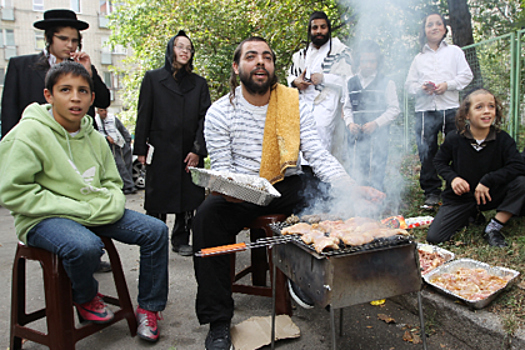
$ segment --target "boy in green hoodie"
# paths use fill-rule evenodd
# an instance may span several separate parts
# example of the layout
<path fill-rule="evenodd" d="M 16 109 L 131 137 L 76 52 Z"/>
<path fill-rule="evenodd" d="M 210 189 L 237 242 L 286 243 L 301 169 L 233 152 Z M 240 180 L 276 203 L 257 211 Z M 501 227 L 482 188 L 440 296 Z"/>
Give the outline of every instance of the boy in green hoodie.
<path fill-rule="evenodd" d="M 9 209 L 14 217 L 17 235 L 23 243 L 51 251 L 60 257 L 72 284 L 73 299 L 82 319 L 97 323 L 105 323 L 113 320 L 113 314 L 104 303 L 93 275 L 99 263 L 103 245 L 99 236 L 105 236 L 129 244 L 140 245 L 140 267 L 137 317 L 139 325 L 138 336 L 151 342 L 158 340 L 159 332 L 157 327 L 158 313 L 165 308 L 168 292 L 168 230 L 165 224 L 154 218 L 140 213 L 125 209 L 125 197 L 121 190 L 122 182 L 105 138 L 93 129 L 91 117 L 86 114 L 94 99 L 93 83 L 88 73 L 82 65 L 68 60 L 52 67 L 46 75 L 44 95 L 49 105 L 32 104 L 25 109 L 21 121 L 0 141 L 0 204 Z"/>

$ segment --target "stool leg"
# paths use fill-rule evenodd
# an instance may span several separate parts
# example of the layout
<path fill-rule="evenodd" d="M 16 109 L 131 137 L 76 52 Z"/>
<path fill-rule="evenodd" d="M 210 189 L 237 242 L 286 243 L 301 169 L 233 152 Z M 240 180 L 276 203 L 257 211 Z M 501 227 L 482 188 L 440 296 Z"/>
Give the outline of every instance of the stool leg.
<path fill-rule="evenodd" d="M 18 350 L 22 349 L 22 338 L 15 336 L 15 329 L 17 325 L 24 322 L 25 310 L 25 299 L 26 295 L 25 290 L 25 260 L 18 255 L 18 249 L 14 262 L 12 284 L 11 309 L 10 349 L 14 350 Z"/>
<path fill-rule="evenodd" d="M 276 314 L 279 315 L 285 314 L 291 316 L 293 312 L 292 313 L 291 301 L 288 289 L 286 285 L 286 277 L 280 269 L 276 269 L 276 274 L 275 279 L 271 276 L 271 281 L 275 280 L 276 286 L 275 285 L 276 293 Z M 266 226 L 264 228 L 267 237 L 273 237 L 273 232 L 270 227 Z M 269 267 L 270 273 L 272 276 L 273 270 L 273 264 L 272 259 L 269 259 Z M 271 256 L 271 248 L 268 248 L 268 255 Z"/>
<path fill-rule="evenodd" d="M 124 274 L 123 274 L 121 261 L 117 251 L 111 239 L 106 237 L 101 237 L 109 256 L 118 297 L 120 309 L 124 311 L 126 320 L 127 320 L 132 338 L 136 335 L 138 325 L 127 286 Z"/>
<path fill-rule="evenodd" d="M 266 279 L 266 272 L 268 269 L 267 257 L 266 253 L 267 249 L 264 248 L 251 249 L 251 264 L 252 282 L 254 286 L 267 286 Z M 250 239 L 252 242 L 255 241 L 259 238 L 264 237 L 264 231 L 260 229 L 250 229 Z"/>
<path fill-rule="evenodd" d="M 74 334 L 76 330 L 73 309 L 72 293 L 70 281 L 57 255 L 52 255 L 49 260 L 47 259 L 41 262 L 44 275 L 48 333 L 50 340 L 50 348 L 58 350 L 69 350 L 75 348 L 76 339 Z"/>

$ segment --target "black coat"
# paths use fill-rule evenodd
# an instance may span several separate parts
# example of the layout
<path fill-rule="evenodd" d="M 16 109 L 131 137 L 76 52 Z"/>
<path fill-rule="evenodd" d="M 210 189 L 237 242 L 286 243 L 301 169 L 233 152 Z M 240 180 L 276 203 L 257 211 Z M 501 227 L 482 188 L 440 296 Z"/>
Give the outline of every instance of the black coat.
<path fill-rule="evenodd" d="M 148 212 L 157 213 L 180 213 L 196 209 L 204 199 L 204 189 L 193 184 L 189 173 L 186 173 L 184 160 L 188 153 L 192 152 L 200 156 L 199 167 L 203 167 L 204 159 L 207 155 L 203 132 L 205 114 L 211 103 L 207 84 L 205 79 L 193 73 L 184 74 L 178 82 L 172 77 L 170 65 L 171 57 L 166 58 L 166 67 L 146 72 L 141 85 L 135 134 L 134 155 L 146 155 L 148 143 L 154 146 L 154 152 L 151 165 L 147 165 L 146 178 L 145 208 Z M 168 45 L 167 54 L 173 50 L 173 37 Z"/>
<path fill-rule="evenodd" d="M 44 57 L 43 53 L 38 54 L 28 55 L 14 57 L 10 59 L 5 77 L 2 101 L 2 108 L 1 112 L 2 124 L 2 135 L 6 135 L 18 122 L 21 118 L 23 110 L 30 104 L 34 102 L 42 103 L 47 103 L 44 97 L 45 79 L 49 66 L 41 67 L 37 65 L 37 62 Z M 92 69 L 94 85 L 95 99 L 93 104 L 88 111 L 88 115 L 95 117 L 94 106 L 102 108 L 107 108 L 110 104 L 110 94 L 108 89 L 99 76 L 93 64 Z"/>

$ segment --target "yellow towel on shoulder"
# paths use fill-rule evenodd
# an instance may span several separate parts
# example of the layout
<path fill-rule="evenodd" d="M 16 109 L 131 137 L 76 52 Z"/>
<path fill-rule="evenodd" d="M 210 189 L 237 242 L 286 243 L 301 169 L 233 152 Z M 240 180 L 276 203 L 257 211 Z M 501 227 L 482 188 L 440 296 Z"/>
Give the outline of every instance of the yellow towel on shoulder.
<path fill-rule="evenodd" d="M 260 177 L 266 178 L 271 184 L 275 184 L 283 179 L 286 169 L 297 165 L 300 143 L 300 118 L 298 90 L 278 84 L 276 89 L 272 90 L 266 117 L 263 142 L 261 164 L 259 173 Z"/>

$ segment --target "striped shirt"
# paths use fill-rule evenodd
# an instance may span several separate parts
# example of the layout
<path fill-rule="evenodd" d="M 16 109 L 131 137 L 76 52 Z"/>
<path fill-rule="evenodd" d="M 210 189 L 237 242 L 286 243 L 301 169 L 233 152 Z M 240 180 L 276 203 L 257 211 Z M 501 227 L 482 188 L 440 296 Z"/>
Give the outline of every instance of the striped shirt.
<path fill-rule="evenodd" d="M 219 171 L 226 171 L 240 174 L 259 175 L 262 151 L 265 121 L 268 105 L 262 106 L 254 106 L 247 102 L 242 95 L 241 86 L 236 88 L 236 94 L 232 105 L 227 94 L 215 102 L 208 110 L 206 115 L 204 132 L 207 148 L 211 162 L 211 169 Z M 343 176 L 352 181 L 338 161 L 327 151 L 323 148 L 317 134 L 314 121 L 306 104 L 300 98 L 300 150 L 317 176 L 323 181 L 331 182 Z M 287 168 L 286 176 L 300 173 L 300 165 L 295 168 Z"/>

